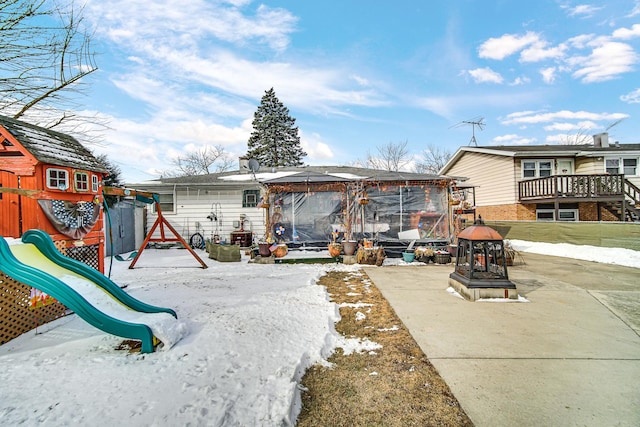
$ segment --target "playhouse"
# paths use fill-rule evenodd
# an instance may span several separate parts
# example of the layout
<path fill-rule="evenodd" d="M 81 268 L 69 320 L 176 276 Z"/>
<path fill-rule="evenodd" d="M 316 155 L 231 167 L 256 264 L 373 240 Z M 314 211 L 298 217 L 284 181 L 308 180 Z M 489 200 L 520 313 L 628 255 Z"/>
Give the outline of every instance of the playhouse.
<path fill-rule="evenodd" d="M 0 236 L 18 238 L 30 229 L 40 229 L 49 234 L 57 247 L 61 252 L 100 271 L 104 272 L 104 239 L 102 209 L 102 179 L 108 172 L 91 153 L 74 138 L 68 135 L 0 115 L 0 219 Z"/>

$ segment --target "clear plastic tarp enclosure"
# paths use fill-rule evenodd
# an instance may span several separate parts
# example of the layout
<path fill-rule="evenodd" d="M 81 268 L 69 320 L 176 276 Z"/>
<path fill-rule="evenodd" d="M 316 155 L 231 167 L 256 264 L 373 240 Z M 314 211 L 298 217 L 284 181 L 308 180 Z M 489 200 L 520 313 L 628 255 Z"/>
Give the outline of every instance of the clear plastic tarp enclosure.
<path fill-rule="evenodd" d="M 360 239 L 365 238 L 380 241 L 407 240 L 440 241 L 449 241 L 450 235 L 448 203 L 447 181 L 434 180 L 427 182 L 419 182 L 365 185 L 352 182 L 317 186 L 309 185 L 300 191 L 294 186 L 281 186 L 269 188 L 262 206 L 269 210 L 266 215 L 268 238 L 285 242 L 316 243 L 325 243 L 332 240 L 333 234 L 337 232 L 339 239 Z"/>

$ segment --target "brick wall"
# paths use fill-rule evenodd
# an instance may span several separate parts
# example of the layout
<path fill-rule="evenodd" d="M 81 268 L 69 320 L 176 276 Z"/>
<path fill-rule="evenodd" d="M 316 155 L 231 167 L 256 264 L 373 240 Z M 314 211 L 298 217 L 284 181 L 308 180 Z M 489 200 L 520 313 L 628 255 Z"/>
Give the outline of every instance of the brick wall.
<path fill-rule="evenodd" d="M 536 221 L 536 204 L 510 204 L 508 205 L 482 206 L 476 208 L 476 213 L 486 220 L 505 221 L 511 221 L 515 220 L 524 221 Z M 589 202 L 587 203 L 579 203 L 579 221 L 598 221 L 598 207 L 596 202 Z M 606 209 L 600 208 L 601 221 L 619 221 L 619 218 Z"/>
<path fill-rule="evenodd" d="M 486 206 L 478 207 L 476 210 L 477 214 L 481 215 L 483 219 L 490 220 L 536 220 L 536 212 L 535 205 L 509 204 L 507 205 Z"/>
<path fill-rule="evenodd" d="M 600 220 L 598 217 L 598 206 L 596 202 L 590 202 L 586 203 L 579 203 L 579 220 L 582 221 L 619 221 L 619 217 L 608 210 L 604 208 L 600 208 Z"/>

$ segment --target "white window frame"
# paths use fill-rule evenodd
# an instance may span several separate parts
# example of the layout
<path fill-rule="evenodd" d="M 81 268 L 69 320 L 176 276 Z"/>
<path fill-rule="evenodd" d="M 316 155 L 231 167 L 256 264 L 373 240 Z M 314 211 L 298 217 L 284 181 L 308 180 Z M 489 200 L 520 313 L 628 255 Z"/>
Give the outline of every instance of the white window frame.
<path fill-rule="evenodd" d="M 623 174 L 626 176 L 640 176 L 640 157 L 634 156 L 623 156 L 615 157 L 609 156 L 604 158 L 604 165 L 603 165 L 605 173 L 613 173 L 609 171 L 607 165 L 607 161 L 617 161 L 618 165 L 617 166 L 617 170 L 616 174 Z M 625 174 L 625 166 L 624 164 L 625 160 L 631 160 L 635 161 L 635 174 Z"/>
<path fill-rule="evenodd" d="M 50 189 L 65 191 L 69 188 L 69 173 L 66 169 L 52 168 L 46 168 L 46 187 Z M 60 174 L 55 177 L 51 177 L 52 173 Z M 52 180 L 55 180 L 55 185 L 52 185 Z"/>
<path fill-rule="evenodd" d="M 559 209 L 558 211 L 559 217 L 558 221 L 575 222 L 579 221 L 579 209 Z M 555 209 L 536 209 L 536 221 L 556 221 L 555 214 Z M 547 214 L 551 214 L 551 218 L 546 218 L 540 219 L 539 216 L 540 213 Z M 563 214 L 567 214 L 568 213 L 573 214 L 573 219 L 562 218 Z"/>
<path fill-rule="evenodd" d="M 542 176 L 545 177 L 554 175 L 555 162 L 554 159 L 521 159 L 521 175 L 523 179 L 533 179 L 540 178 L 540 170 L 541 172 L 540 163 L 550 163 L 549 175 Z M 535 169 L 525 169 L 525 163 L 535 163 Z M 534 176 L 525 176 L 525 170 L 534 170 Z"/>
<path fill-rule="evenodd" d="M 91 188 L 93 193 L 97 193 L 99 190 L 99 179 L 97 175 L 93 175 L 92 173 L 91 178 Z"/>
<path fill-rule="evenodd" d="M 159 201 L 163 214 L 176 214 L 176 194 L 175 190 L 171 191 L 157 191 L 156 193 L 159 197 Z M 154 202 L 152 210 L 155 214 L 157 211 L 156 204 Z M 171 207 L 169 210 L 167 207 L 170 203 Z"/>
<path fill-rule="evenodd" d="M 90 184 L 89 175 L 87 172 L 74 172 L 74 187 L 76 191 L 81 192 L 88 192 L 90 188 Z M 82 184 L 83 189 L 79 184 Z M 79 179 L 79 178 L 83 178 L 84 179 Z"/>

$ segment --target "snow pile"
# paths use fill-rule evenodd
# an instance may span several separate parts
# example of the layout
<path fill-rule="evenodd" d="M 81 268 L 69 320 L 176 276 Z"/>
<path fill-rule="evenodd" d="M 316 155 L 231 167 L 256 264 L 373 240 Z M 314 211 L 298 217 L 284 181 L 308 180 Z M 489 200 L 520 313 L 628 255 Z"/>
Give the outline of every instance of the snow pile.
<path fill-rule="evenodd" d="M 531 242 L 519 240 L 509 240 L 513 248 L 518 251 L 534 253 L 553 256 L 565 257 L 584 260 L 630 267 L 636 267 L 640 265 L 640 252 L 628 249 L 618 248 L 606 248 L 587 245 L 580 245 L 580 246 L 563 243 L 551 243 Z"/>

